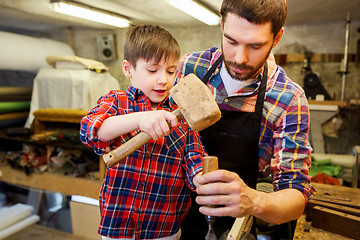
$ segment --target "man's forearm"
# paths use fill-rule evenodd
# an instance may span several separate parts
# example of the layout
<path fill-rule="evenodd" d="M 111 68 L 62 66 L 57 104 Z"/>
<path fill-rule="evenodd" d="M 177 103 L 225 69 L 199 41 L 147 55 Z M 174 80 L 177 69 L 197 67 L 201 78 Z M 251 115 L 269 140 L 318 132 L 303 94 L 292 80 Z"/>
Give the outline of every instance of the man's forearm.
<path fill-rule="evenodd" d="M 257 197 L 254 202 L 256 206 L 254 216 L 263 220 L 269 223 L 275 224 L 279 224 L 293 220 L 299 218 L 302 214 L 304 210 L 305 206 L 305 199 L 302 193 L 295 189 L 285 189 L 276 192 L 270 193 L 258 192 Z"/>

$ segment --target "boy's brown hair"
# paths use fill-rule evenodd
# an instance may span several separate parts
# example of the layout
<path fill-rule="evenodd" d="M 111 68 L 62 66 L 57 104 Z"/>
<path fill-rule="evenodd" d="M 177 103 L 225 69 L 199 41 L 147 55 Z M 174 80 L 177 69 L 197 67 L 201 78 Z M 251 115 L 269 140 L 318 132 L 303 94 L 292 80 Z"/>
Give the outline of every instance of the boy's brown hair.
<path fill-rule="evenodd" d="M 251 23 L 260 24 L 271 22 L 272 26 L 272 31 L 275 37 L 285 23 L 287 15 L 287 0 L 223 0 L 220 12 L 224 23 L 228 13 L 232 13 L 244 18 Z"/>
<path fill-rule="evenodd" d="M 138 59 L 142 58 L 146 60 L 154 59 L 156 63 L 159 63 L 163 57 L 166 62 L 169 59 L 180 59 L 180 47 L 176 39 L 172 36 L 170 32 L 161 27 L 157 25 L 131 25 L 128 30 L 125 37 L 124 50 L 124 59 L 129 61 L 132 66 L 136 67 L 136 63 Z"/>

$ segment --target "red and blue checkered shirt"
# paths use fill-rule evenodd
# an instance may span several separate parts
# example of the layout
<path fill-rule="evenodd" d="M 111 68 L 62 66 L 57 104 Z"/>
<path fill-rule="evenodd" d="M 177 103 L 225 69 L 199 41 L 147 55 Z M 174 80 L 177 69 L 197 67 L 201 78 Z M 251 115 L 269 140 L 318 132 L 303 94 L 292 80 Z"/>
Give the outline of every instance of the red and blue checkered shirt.
<path fill-rule="evenodd" d="M 129 156 L 122 162 L 107 170 L 100 192 L 100 200 L 101 220 L 98 234 L 112 238 L 131 238 L 134 234 L 137 239 L 150 239 L 166 237 L 175 234 L 179 229 L 182 221 L 189 210 L 190 204 L 190 189 L 194 189 L 192 178 L 202 170 L 202 156 L 206 155 L 200 141 L 198 133 L 190 129 L 186 121 L 182 120 L 172 131 L 170 135 L 156 141 L 152 140 Z M 114 90 L 99 99 L 96 106 L 82 119 L 80 133 L 81 141 L 87 146 L 94 148 L 95 152 L 100 155 L 105 153 L 107 147 L 114 149 L 138 133 L 138 130 L 119 137 L 111 141 L 105 141 L 97 137 L 97 131 L 106 118 L 113 116 L 143 111 L 152 111 L 149 99 L 140 90 L 130 86 L 125 92 Z M 163 109 L 171 112 L 177 108 L 168 98 L 158 105 L 158 109 Z"/>
<path fill-rule="evenodd" d="M 263 176 L 272 175 L 274 191 L 289 188 L 297 189 L 302 192 L 306 199 L 317 191 L 310 184 L 310 179 L 308 173 L 311 162 L 310 156 L 312 149 L 309 143 L 308 137 L 310 120 L 308 103 L 304 91 L 300 86 L 289 79 L 281 67 L 276 65 L 274 57 L 271 53 L 267 61 L 268 67 L 268 78 L 262 114 L 260 137 L 259 138 L 259 174 Z M 254 83 L 247 86 L 230 96 L 228 96 L 220 75 L 220 71 L 222 64 L 221 62 L 212 75 L 207 85 L 215 97 L 220 109 L 231 111 L 237 111 L 254 112 L 257 98 L 257 91 L 260 85 L 260 78 Z M 220 48 L 211 48 L 204 51 L 188 54 L 182 57 L 180 61 L 177 81 L 189 74 L 193 73 L 200 78 L 204 76 L 206 72 L 214 63 L 222 53 Z"/>

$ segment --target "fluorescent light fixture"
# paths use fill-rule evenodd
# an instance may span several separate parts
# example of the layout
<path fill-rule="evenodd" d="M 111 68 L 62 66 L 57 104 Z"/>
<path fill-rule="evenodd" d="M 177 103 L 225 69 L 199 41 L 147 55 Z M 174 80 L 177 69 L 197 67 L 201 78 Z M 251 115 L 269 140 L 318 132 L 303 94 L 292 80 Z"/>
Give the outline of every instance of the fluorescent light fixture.
<path fill-rule="evenodd" d="M 76 17 L 109 25 L 122 28 L 129 26 L 129 21 L 120 15 L 112 12 L 93 7 L 80 3 L 74 1 L 64 0 L 50 0 L 50 7 L 56 12 Z"/>
<path fill-rule="evenodd" d="M 199 4 L 191 0 L 169 0 L 169 4 L 173 6 L 191 16 L 203 22 L 208 25 L 218 25 L 220 22 L 220 17 L 216 14 Z"/>
<path fill-rule="evenodd" d="M 75 201 L 77 202 L 89 204 L 99 206 L 99 200 L 93 198 L 87 197 L 76 195 L 72 195 L 71 197 L 71 201 Z"/>

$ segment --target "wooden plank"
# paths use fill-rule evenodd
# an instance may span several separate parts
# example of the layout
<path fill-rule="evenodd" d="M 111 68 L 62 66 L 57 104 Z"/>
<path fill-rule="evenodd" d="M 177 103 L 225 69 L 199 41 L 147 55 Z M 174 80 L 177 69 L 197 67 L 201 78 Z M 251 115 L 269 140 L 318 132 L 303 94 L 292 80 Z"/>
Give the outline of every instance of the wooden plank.
<path fill-rule="evenodd" d="M 291 54 L 275 54 L 275 58 L 278 64 L 283 65 L 289 63 L 303 63 L 305 59 L 305 58 L 304 54 L 300 53 L 293 53 Z M 311 63 L 328 62 L 341 62 L 345 55 L 341 54 L 318 54 L 314 53 L 311 58 Z M 349 54 L 348 56 L 349 62 L 354 62 L 355 56 L 355 54 Z"/>
<path fill-rule="evenodd" d="M 252 234 L 250 232 L 253 222 L 253 216 L 251 215 L 246 216 L 241 218 L 236 218 L 232 227 L 227 237 L 227 240 L 232 240 L 247 239 L 245 238 L 248 234 Z"/>
<path fill-rule="evenodd" d="M 73 201 L 70 202 L 71 216 L 73 234 L 90 240 L 101 239 L 101 236 L 97 232 L 100 222 L 100 215 L 99 206 Z"/>
<path fill-rule="evenodd" d="M 350 198 L 341 198 L 325 196 L 316 196 L 316 195 L 312 197 L 311 196 L 310 200 L 314 200 L 319 201 L 336 204 L 353 208 L 358 209 L 360 209 L 360 203 L 354 202 L 352 202 Z"/>
<path fill-rule="evenodd" d="M 348 237 L 356 239 L 360 239 L 360 217 L 344 213 L 326 208 L 319 206 L 315 206 L 313 210 L 312 221 L 312 226 L 319 228 Z"/>
<path fill-rule="evenodd" d="M 311 221 L 313 213 L 313 208 L 316 206 L 326 207 L 326 208 L 349 214 L 354 215 L 360 217 L 360 209 L 350 207 L 341 205 L 342 204 L 336 204 L 336 202 L 332 203 L 322 201 L 311 199 L 310 199 L 306 208 L 306 219 L 307 221 Z"/>
<path fill-rule="evenodd" d="M 337 186 L 325 184 L 315 183 L 310 183 L 317 189 L 317 193 L 312 197 L 330 197 L 342 199 L 350 199 L 352 203 L 359 204 L 360 204 L 360 188 L 347 187 L 343 186 Z"/>
<path fill-rule="evenodd" d="M 13 169 L 9 166 L 0 166 L 0 180 L 12 184 L 19 185 L 36 188 L 44 189 L 49 191 L 58 192 L 68 195 L 77 195 L 89 197 L 93 198 L 98 199 L 100 189 L 102 182 L 100 181 L 96 181 L 83 178 L 77 178 L 65 176 L 58 174 L 54 174 L 45 172 L 41 173 L 31 173 L 30 175 L 26 175 L 23 171 Z"/>
<path fill-rule="evenodd" d="M 310 104 L 323 105 L 333 105 L 342 107 L 346 107 L 347 106 L 347 102 L 343 101 L 326 100 L 319 101 L 317 100 L 308 100 L 309 105 Z"/>

